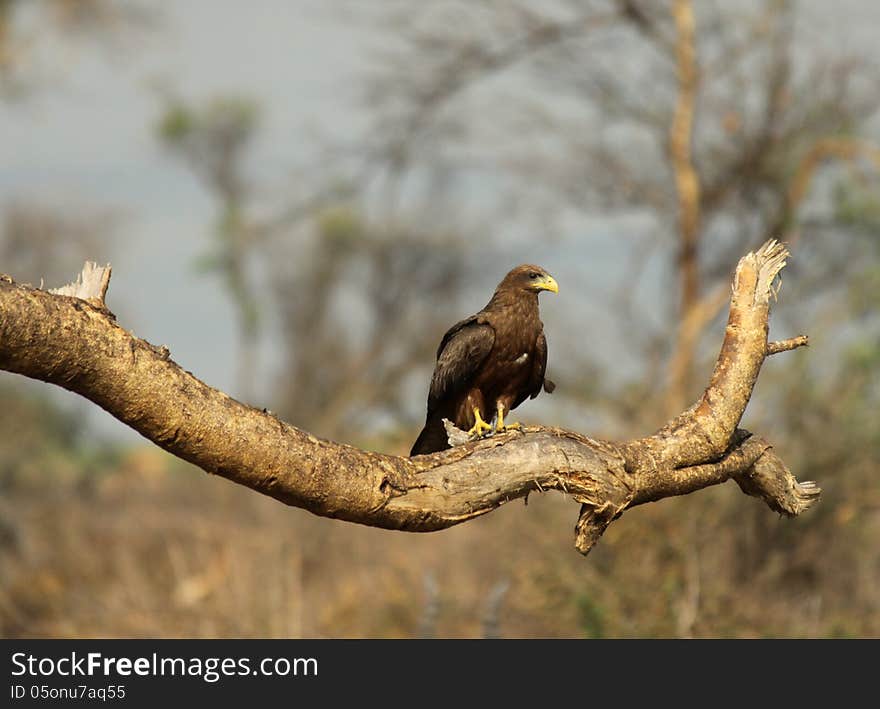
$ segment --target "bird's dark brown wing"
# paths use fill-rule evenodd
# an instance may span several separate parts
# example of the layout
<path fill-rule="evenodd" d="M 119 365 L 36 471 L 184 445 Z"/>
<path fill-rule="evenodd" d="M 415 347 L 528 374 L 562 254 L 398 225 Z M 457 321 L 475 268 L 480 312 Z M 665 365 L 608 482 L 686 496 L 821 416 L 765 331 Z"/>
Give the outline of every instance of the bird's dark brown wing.
<path fill-rule="evenodd" d="M 444 336 L 437 353 L 437 360 L 431 383 L 428 400 L 428 417 L 432 414 L 443 401 L 459 392 L 472 378 L 492 350 L 495 340 L 495 332 L 491 325 L 484 322 L 477 316 L 473 316 L 454 325 Z"/>
<path fill-rule="evenodd" d="M 537 338 L 534 353 L 532 370 L 527 384 L 518 395 L 512 408 L 514 408 L 524 401 L 527 397 L 533 399 L 541 392 L 542 387 L 545 387 L 545 376 L 548 354 L 548 350 L 545 336 L 542 331 Z M 548 394 L 555 386 L 551 381 Z"/>

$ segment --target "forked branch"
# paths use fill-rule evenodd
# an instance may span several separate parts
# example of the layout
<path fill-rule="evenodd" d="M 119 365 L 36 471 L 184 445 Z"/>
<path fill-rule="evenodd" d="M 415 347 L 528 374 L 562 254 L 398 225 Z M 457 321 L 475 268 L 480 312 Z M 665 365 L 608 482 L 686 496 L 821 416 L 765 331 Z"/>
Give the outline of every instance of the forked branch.
<path fill-rule="evenodd" d="M 82 395 L 166 450 L 212 473 L 316 514 L 379 527 L 417 532 L 436 531 L 477 517 L 535 491 L 562 490 L 583 505 L 576 528 L 576 547 L 586 554 L 610 522 L 630 507 L 735 479 L 745 493 L 763 499 L 773 510 L 796 516 L 819 498 L 819 488 L 812 483 L 798 483 L 766 441 L 737 428 L 765 356 L 805 344 L 805 337 L 767 345 L 767 330 L 771 287 L 789 252 L 773 240 L 740 261 L 734 279 L 729 322 L 715 371 L 705 393 L 696 404 L 648 438 L 619 443 L 593 439 L 571 431 L 532 426 L 415 459 L 381 454 L 321 439 L 281 421 L 271 413 L 249 407 L 204 384 L 170 359 L 167 348 L 154 346 L 120 327 L 103 302 L 110 270 L 89 267 L 79 280 L 86 290 L 50 292 L 0 278 L 0 369 L 58 385 Z"/>

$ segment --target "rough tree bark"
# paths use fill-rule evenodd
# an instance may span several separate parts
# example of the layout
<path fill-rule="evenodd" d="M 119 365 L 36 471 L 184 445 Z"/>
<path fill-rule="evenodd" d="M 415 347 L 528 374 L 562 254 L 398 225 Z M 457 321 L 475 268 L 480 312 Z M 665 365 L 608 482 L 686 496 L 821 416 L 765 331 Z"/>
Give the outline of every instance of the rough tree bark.
<path fill-rule="evenodd" d="M 576 548 L 586 555 L 611 521 L 631 507 L 734 479 L 746 493 L 763 499 L 774 511 L 793 517 L 817 500 L 821 490 L 812 482 L 798 482 L 764 439 L 737 428 L 765 356 L 807 344 L 805 337 L 767 344 L 769 302 L 775 280 L 789 252 L 773 240 L 741 259 L 734 278 L 729 320 L 714 374 L 701 399 L 650 437 L 619 443 L 599 440 L 559 428 L 529 427 L 413 459 L 371 452 L 318 438 L 281 421 L 271 413 L 249 407 L 202 383 L 171 360 L 168 349 L 150 344 L 120 327 L 103 301 L 110 270 L 87 266 L 88 276 L 70 296 L 15 284 L 9 276 L 0 276 L 0 368 L 61 386 L 84 396 L 161 447 L 207 471 L 316 514 L 379 527 L 416 532 L 436 531 L 478 517 L 534 491 L 561 490 L 583 505 L 576 526 Z"/>

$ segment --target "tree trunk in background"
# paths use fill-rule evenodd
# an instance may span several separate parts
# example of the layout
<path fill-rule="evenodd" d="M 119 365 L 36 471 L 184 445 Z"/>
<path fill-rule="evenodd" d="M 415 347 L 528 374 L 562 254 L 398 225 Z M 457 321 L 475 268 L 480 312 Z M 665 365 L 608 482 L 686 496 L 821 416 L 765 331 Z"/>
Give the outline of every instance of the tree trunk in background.
<path fill-rule="evenodd" d="M 696 25 L 692 3 L 688 0 L 675 0 L 672 10 L 676 31 L 675 55 L 678 96 L 669 136 L 669 150 L 678 198 L 679 246 L 677 265 L 680 285 L 679 326 L 672 357 L 670 361 L 667 406 L 668 416 L 682 408 L 692 387 L 694 355 L 700 328 L 696 327 L 700 293 L 699 270 L 700 206 L 700 179 L 693 161 L 692 150 L 695 108 L 699 80 L 695 41 Z"/>

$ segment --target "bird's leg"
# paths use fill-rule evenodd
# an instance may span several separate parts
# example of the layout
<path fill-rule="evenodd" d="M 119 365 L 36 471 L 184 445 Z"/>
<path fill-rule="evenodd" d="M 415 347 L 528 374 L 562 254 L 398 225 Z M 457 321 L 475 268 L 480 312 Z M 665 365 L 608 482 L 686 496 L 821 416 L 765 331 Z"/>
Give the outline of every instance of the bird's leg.
<path fill-rule="evenodd" d="M 475 438 L 481 438 L 484 432 L 492 431 L 491 425 L 485 422 L 482 418 L 478 407 L 474 407 L 473 411 L 475 419 L 475 425 L 467 432 L 470 437 Z"/>
<path fill-rule="evenodd" d="M 497 402 L 497 415 L 496 432 L 502 432 L 509 429 L 517 430 L 521 428 L 521 424 L 517 422 L 506 424 L 504 422 L 504 406 L 501 402 Z"/>

